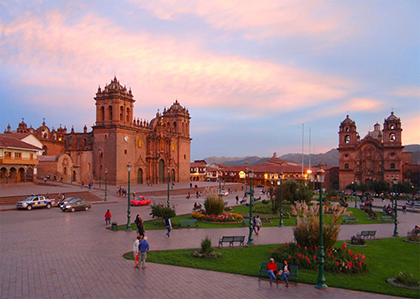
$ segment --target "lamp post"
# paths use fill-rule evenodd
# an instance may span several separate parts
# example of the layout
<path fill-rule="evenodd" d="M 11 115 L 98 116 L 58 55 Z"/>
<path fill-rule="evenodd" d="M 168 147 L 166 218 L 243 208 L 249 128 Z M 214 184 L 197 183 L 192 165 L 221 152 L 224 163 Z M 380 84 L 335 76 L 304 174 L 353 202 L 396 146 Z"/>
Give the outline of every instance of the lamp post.
<path fill-rule="evenodd" d="M 130 163 L 127 164 L 128 178 L 128 200 L 127 217 L 127 222 L 126 231 L 131 231 L 130 220 L 130 174 L 132 167 Z"/>
<path fill-rule="evenodd" d="M 279 174 L 280 180 L 280 212 L 280 216 L 279 227 L 283 227 L 283 177 L 284 177 L 283 173 L 281 173 Z"/>
<path fill-rule="evenodd" d="M 220 177 L 218 178 L 219 182 L 219 199 L 221 196 L 221 178 Z"/>
<path fill-rule="evenodd" d="M 99 170 L 99 188 L 101 188 L 101 180 L 102 164 L 101 165 L 102 157 L 102 151 L 99 151 L 99 157 L 100 161 Z"/>
<path fill-rule="evenodd" d="M 353 190 L 355 203 L 355 208 L 357 208 L 357 195 L 355 194 L 355 190 L 354 189 L 357 187 L 353 187 L 353 181 L 352 184 Z M 357 182 L 356 180 L 356 184 L 357 186 Z"/>
<path fill-rule="evenodd" d="M 244 163 L 245 167 L 245 178 L 244 176 L 245 190 L 244 196 L 246 199 L 247 193 L 247 186 L 246 175 L 248 168 L 248 162 L 246 162 Z"/>
<path fill-rule="evenodd" d="M 168 165 L 167 170 L 168 180 L 167 195 L 167 206 L 169 209 L 170 203 L 169 191 L 170 177 L 170 168 Z"/>
<path fill-rule="evenodd" d="M 323 209 L 322 190 L 322 184 L 324 181 L 325 176 L 325 172 L 324 170 L 320 168 L 317 172 L 317 177 L 319 185 L 319 259 L 318 257 L 319 263 L 319 267 L 318 278 L 316 286 L 316 288 L 321 289 L 323 289 L 328 288 L 324 274 L 324 255 L 323 234 L 323 230 L 322 213 Z"/>
<path fill-rule="evenodd" d="M 249 215 L 249 235 L 247 244 L 251 244 L 250 245 L 254 244 L 252 234 L 253 229 L 252 220 L 252 210 L 253 196 L 252 183 L 253 173 L 251 169 L 249 169 L 248 173 L 250 181 L 250 201 L 249 208 L 250 206 Z"/>
<path fill-rule="evenodd" d="M 394 232 L 393 237 L 397 237 L 399 236 L 398 229 L 397 224 L 398 226 L 397 215 L 397 193 L 398 175 L 397 177 L 393 179 L 394 191 L 394 197 L 395 201 L 394 206 Z"/>
<path fill-rule="evenodd" d="M 105 197 L 104 201 L 107 201 L 107 174 L 108 172 L 106 167 L 105 170 Z"/>

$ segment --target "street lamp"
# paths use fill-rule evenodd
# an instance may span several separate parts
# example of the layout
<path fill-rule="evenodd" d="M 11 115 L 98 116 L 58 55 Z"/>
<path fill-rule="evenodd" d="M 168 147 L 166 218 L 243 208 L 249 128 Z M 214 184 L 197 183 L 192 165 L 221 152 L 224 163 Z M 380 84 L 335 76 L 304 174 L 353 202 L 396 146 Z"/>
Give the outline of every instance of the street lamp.
<path fill-rule="evenodd" d="M 169 209 L 170 203 L 169 192 L 170 176 L 170 168 L 168 165 L 167 170 L 168 180 L 167 195 L 167 206 Z"/>
<path fill-rule="evenodd" d="M 280 216 L 279 227 L 283 227 L 283 180 L 284 176 L 283 173 L 281 173 L 279 174 L 280 182 L 280 187 L 281 185 L 280 194 Z"/>
<path fill-rule="evenodd" d="M 246 162 L 244 163 L 245 167 L 245 178 L 244 176 L 245 190 L 244 196 L 246 199 L 247 193 L 247 184 L 246 175 L 248 167 L 248 162 Z"/>
<path fill-rule="evenodd" d="M 353 181 L 352 184 L 353 189 L 355 204 L 355 208 L 357 208 L 357 194 L 355 194 L 355 188 L 357 187 L 353 187 Z M 357 182 L 356 180 L 356 184 L 357 186 Z"/>
<path fill-rule="evenodd" d="M 397 237 L 399 236 L 397 224 L 398 224 L 397 217 L 397 192 L 398 176 L 393 179 L 394 191 L 394 196 L 395 200 L 394 207 L 394 232 L 393 237 Z"/>
<path fill-rule="evenodd" d="M 102 162 L 102 151 L 99 151 L 100 164 L 99 167 L 99 188 L 101 188 L 101 178 L 102 166 L 101 162 L 102 164 L 101 160 Z"/>
<path fill-rule="evenodd" d="M 316 286 L 316 288 L 321 289 L 323 289 L 328 288 L 324 274 L 324 255 L 323 234 L 323 230 L 322 213 L 323 209 L 322 190 L 322 184 L 324 181 L 325 176 L 325 172 L 324 170 L 320 168 L 317 172 L 317 177 L 319 185 L 319 267 L 318 278 Z"/>
<path fill-rule="evenodd" d="M 249 169 L 248 174 L 250 181 L 250 201 L 249 208 L 250 206 L 249 215 L 249 235 L 247 244 L 251 244 L 250 245 L 254 244 L 252 234 L 253 229 L 252 220 L 252 212 L 253 194 L 252 183 L 253 173 L 251 169 Z"/>
<path fill-rule="evenodd" d="M 131 231 L 130 220 L 130 174 L 132 167 L 130 163 L 127 164 L 128 178 L 128 201 L 127 218 L 127 222 L 126 231 Z"/>
<path fill-rule="evenodd" d="M 105 170 L 105 197 L 104 201 L 107 201 L 107 174 L 108 172 L 106 167 Z"/>
<path fill-rule="evenodd" d="M 221 178 L 220 177 L 218 178 L 219 182 L 219 199 L 221 196 Z"/>

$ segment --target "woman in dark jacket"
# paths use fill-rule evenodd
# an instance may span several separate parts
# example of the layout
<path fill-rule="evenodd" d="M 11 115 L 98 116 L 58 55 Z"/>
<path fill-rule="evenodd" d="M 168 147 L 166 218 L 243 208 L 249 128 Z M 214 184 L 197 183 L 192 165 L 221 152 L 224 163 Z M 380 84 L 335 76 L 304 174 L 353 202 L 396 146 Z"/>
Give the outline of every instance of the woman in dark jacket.
<path fill-rule="evenodd" d="M 144 237 L 145 231 L 143 221 L 140 217 L 138 213 L 135 220 L 136 221 L 134 221 L 137 227 L 137 231 L 140 236 Z"/>

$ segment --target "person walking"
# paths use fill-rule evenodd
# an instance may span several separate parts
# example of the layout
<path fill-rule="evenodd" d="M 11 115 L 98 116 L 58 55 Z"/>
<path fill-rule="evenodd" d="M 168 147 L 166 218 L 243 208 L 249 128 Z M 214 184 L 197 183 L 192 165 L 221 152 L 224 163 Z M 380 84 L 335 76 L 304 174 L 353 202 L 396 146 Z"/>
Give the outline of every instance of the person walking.
<path fill-rule="evenodd" d="M 257 232 L 256 233 L 257 237 L 259 234 L 261 226 L 262 228 L 262 224 L 259 214 L 256 219 Z"/>
<path fill-rule="evenodd" d="M 237 195 L 235 199 L 236 199 L 236 204 L 240 203 L 239 202 L 239 196 Z"/>
<path fill-rule="evenodd" d="M 169 237 L 170 237 L 170 233 L 172 228 L 171 221 L 171 220 L 167 215 L 165 218 L 165 225 L 167 229 L 167 231 L 166 235 Z"/>
<path fill-rule="evenodd" d="M 144 238 L 145 234 L 144 222 L 139 216 L 138 220 L 137 229 L 139 235 L 143 238 Z"/>
<path fill-rule="evenodd" d="M 137 236 L 136 240 L 134 241 L 132 251 L 133 251 L 134 261 L 134 267 L 136 268 L 140 268 L 138 267 L 139 253 L 139 245 L 142 238 L 141 236 Z"/>
<path fill-rule="evenodd" d="M 255 215 L 252 219 L 252 228 L 255 234 L 257 234 L 256 226 L 257 226 L 256 218 Z"/>
<path fill-rule="evenodd" d="M 108 209 L 104 216 L 105 218 L 106 225 L 110 224 L 111 222 L 111 213 L 109 209 Z"/>
<path fill-rule="evenodd" d="M 149 248 L 149 244 L 147 241 L 147 236 L 145 236 L 141 242 L 140 242 L 138 247 L 139 247 L 140 258 L 142 269 L 145 269 L 146 267 L 145 263 L 147 258 L 147 251 L 148 251 L 150 247 Z"/>

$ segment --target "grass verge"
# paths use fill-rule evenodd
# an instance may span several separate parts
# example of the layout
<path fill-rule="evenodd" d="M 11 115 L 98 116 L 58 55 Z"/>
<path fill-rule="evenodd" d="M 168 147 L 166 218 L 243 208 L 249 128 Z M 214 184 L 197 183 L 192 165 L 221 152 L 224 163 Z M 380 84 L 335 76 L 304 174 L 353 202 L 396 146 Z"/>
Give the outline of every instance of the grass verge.
<path fill-rule="evenodd" d="M 419 292 L 392 287 L 386 283 L 386 279 L 394 277 L 401 271 L 406 271 L 418 277 L 420 272 L 419 255 L 420 245 L 416 244 L 411 244 L 403 242 L 403 238 L 393 238 L 389 239 L 380 239 L 367 242 L 368 247 L 362 248 L 349 249 L 366 255 L 367 270 L 362 274 L 341 274 L 325 273 L 327 286 L 390 295 L 415 298 L 419 298 Z M 223 272 L 252 276 L 258 276 L 258 271 L 261 261 L 268 261 L 270 254 L 269 250 L 277 246 L 275 245 L 261 245 L 239 248 L 217 250 L 222 253 L 222 257 L 217 260 L 194 258 L 190 256 L 194 249 L 162 251 L 151 251 L 148 255 L 148 262 L 172 265 L 186 267 Z M 312 284 L 316 284 L 318 272 L 301 269 L 299 269 L 298 282 Z M 125 257 L 133 260 L 132 253 L 128 253 Z M 344 242 L 337 242 L 337 246 L 341 246 Z M 201 240 L 197 240 L 198 246 Z"/>

